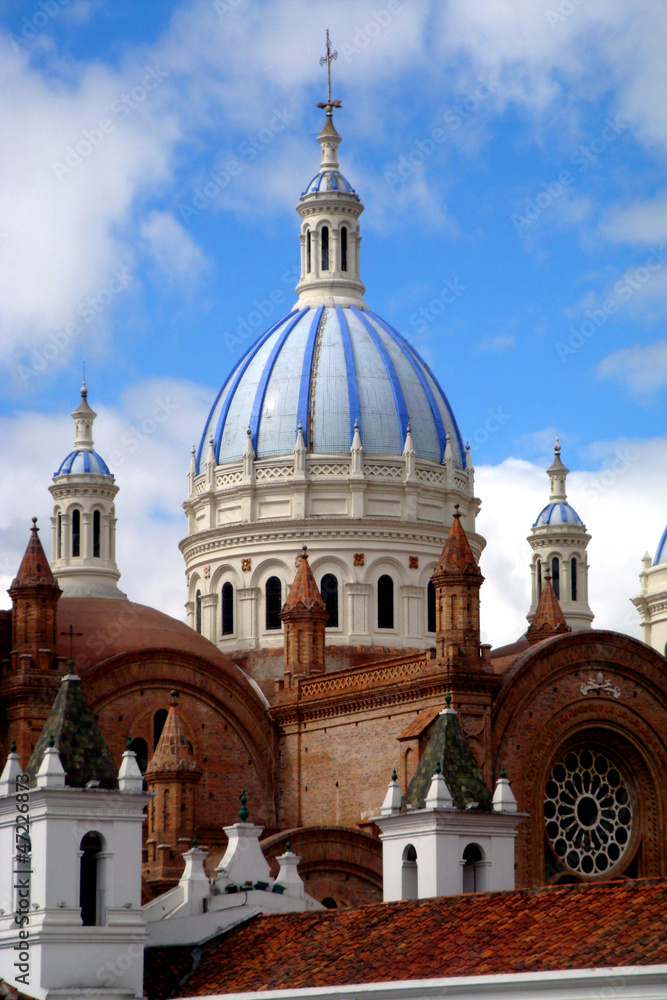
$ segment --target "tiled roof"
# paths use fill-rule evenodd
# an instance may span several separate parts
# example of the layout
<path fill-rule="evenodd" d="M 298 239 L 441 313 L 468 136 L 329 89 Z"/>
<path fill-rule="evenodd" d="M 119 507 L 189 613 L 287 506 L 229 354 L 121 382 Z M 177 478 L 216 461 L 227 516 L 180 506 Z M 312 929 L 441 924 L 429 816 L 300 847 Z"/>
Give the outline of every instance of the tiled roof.
<path fill-rule="evenodd" d="M 171 970 L 172 996 L 183 997 L 274 989 L 314 988 L 358 983 L 628 966 L 646 966 L 667 963 L 667 880 L 623 880 L 507 892 L 485 893 L 369 905 L 355 909 L 259 916 L 189 952 L 192 974 L 181 985 L 186 949 L 148 949 L 145 990 L 150 1000 L 168 997 L 166 982 Z"/>
<path fill-rule="evenodd" d="M 547 574 L 533 620 L 525 635 L 528 641 L 532 643 L 551 636 L 571 631 L 567 624 L 549 576 Z"/>
<path fill-rule="evenodd" d="M 457 509 L 454 514 L 451 527 L 433 576 L 446 572 L 454 572 L 458 573 L 465 572 L 481 575 L 464 530 L 461 523 L 461 515 Z"/>
<path fill-rule="evenodd" d="M 404 796 L 403 807 L 423 808 L 438 761 L 456 809 L 464 809 L 471 803 L 478 803 L 479 810 L 490 811 L 492 806 L 491 795 L 475 759 L 473 752 L 461 727 L 456 712 L 451 710 L 439 714 L 423 754 Z"/>
<path fill-rule="evenodd" d="M 201 771 L 193 756 L 177 707 L 177 693 L 172 690 L 169 710 L 158 744 L 145 772 L 147 776 L 164 771 Z"/>
<path fill-rule="evenodd" d="M 26 771 L 34 780 L 52 736 L 67 777 L 66 782 L 69 787 L 84 788 L 90 780 L 99 780 L 101 788 L 114 789 L 118 787 L 116 766 L 93 713 L 81 689 L 79 678 L 72 673 L 64 677 L 57 695 L 29 761 Z"/>
<path fill-rule="evenodd" d="M 309 564 L 305 545 L 298 557 L 298 566 L 294 580 L 283 608 L 283 612 L 303 609 L 308 610 L 315 609 L 326 614 L 326 605 L 321 596 Z"/>
<path fill-rule="evenodd" d="M 0 998 L 6 998 L 6 1000 L 33 1000 L 25 994 L 17 990 L 5 982 L 4 980 L 0 979 Z"/>
<path fill-rule="evenodd" d="M 55 591 L 59 590 L 58 585 L 53 575 L 38 534 L 37 518 L 32 518 L 33 522 L 30 539 L 17 574 L 10 589 L 10 594 L 16 587 L 33 587 L 38 585 L 51 587 Z"/>

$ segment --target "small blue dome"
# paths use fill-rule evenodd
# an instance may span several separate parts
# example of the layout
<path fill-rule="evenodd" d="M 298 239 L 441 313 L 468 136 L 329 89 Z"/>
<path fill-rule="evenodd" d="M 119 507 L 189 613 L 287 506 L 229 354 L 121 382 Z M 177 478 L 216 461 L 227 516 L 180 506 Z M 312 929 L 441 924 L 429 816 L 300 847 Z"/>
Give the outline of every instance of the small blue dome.
<path fill-rule="evenodd" d="M 73 451 L 65 458 L 56 472 L 55 476 L 66 474 L 75 474 L 90 473 L 90 474 L 111 476 L 110 470 L 100 455 L 92 449 L 79 449 Z"/>
<path fill-rule="evenodd" d="M 308 185 L 302 196 L 315 192 L 338 191 L 343 193 L 356 194 L 355 190 L 343 175 L 337 170 L 326 168 L 321 170 L 316 174 Z"/>
<path fill-rule="evenodd" d="M 456 466 L 465 469 L 465 455 L 458 426 L 446 397 L 427 365 L 405 338 L 367 308 L 340 305 L 296 308 L 262 335 L 235 366 L 216 398 L 207 421 L 197 457 L 197 469 L 202 472 L 209 440 L 212 436 L 217 464 L 241 460 L 246 440 L 246 430 L 250 427 L 253 449 L 258 459 L 292 454 L 300 423 L 307 450 L 320 454 L 349 454 L 357 420 L 363 449 L 366 455 L 402 456 L 409 422 L 416 456 L 436 462 L 443 460 L 448 432 Z"/>
<path fill-rule="evenodd" d="M 667 527 L 666 527 L 661 537 L 653 563 L 655 565 L 667 562 Z"/>
<path fill-rule="evenodd" d="M 562 525 L 570 524 L 584 527 L 582 520 L 572 506 L 566 502 L 557 502 L 549 504 L 541 511 L 532 527 L 563 524 Z"/>

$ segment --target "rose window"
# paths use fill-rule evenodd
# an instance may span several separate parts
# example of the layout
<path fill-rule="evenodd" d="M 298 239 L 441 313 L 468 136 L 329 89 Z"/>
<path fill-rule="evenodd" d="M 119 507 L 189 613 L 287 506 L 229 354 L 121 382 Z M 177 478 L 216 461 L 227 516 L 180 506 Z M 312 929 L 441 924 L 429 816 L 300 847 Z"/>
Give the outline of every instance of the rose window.
<path fill-rule="evenodd" d="M 604 755 L 587 750 L 571 751 L 554 766 L 546 785 L 544 803 L 546 832 L 554 852 L 561 862 L 571 870 L 588 876 L 601 874 L 611 869 L 622 859 L 629 845 L 633 816 L 630 790 L 619 768 Z"/>

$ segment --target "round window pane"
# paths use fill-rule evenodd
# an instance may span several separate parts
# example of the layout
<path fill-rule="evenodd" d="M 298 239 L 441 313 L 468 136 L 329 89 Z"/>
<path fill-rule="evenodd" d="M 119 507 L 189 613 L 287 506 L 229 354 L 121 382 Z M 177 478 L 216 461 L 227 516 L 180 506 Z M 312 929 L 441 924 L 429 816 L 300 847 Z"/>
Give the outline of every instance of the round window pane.
<path fill-rule="evenodd" d="M 633 819 L 632 797 L 626 780 L 618 767 L 601 754 L 592 754 L 587 750 L 570 752 L 554 766 L 547 782 L 544 798 L 544 815 L 546 822 L 546 832 L 555 853 L 570 869 L 583 875 L 601 874 L 622 861 L 630 841 Z"/>

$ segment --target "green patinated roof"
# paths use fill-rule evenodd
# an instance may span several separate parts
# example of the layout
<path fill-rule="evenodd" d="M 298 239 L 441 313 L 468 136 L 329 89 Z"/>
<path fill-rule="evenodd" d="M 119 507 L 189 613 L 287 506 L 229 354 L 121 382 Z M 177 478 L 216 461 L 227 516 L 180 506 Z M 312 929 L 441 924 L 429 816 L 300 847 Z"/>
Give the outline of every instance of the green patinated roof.
<path fill-rule="evenodd" d="M 477 802 L 481 811 L 492 811 L 492 798 L 466 737 L 462 730 L 456 713 L 452 711 L 439 714 L 428 743 L 404 797 L 402 808 L 406 809 L 408 805 L 417 809 L 422 809 L 430 787 L 432 777 L 440 763 L 443 775 L 453 799 L 454 808 L 465 809 L 469 802 Z"/>
<path fill-rule="evenodd" d="M 84 695 L 78 678 L 71 674 L 64 679 L 28 764 L 27 772 L 33 785 L 51 737 L 53 737 L 66 777 L 66 784 L 71 787 L 82 788 L 91 780 L 100 781 L 100 788 L 113 789 L 118 788 L 117 771 L 113 758 Z"/>

